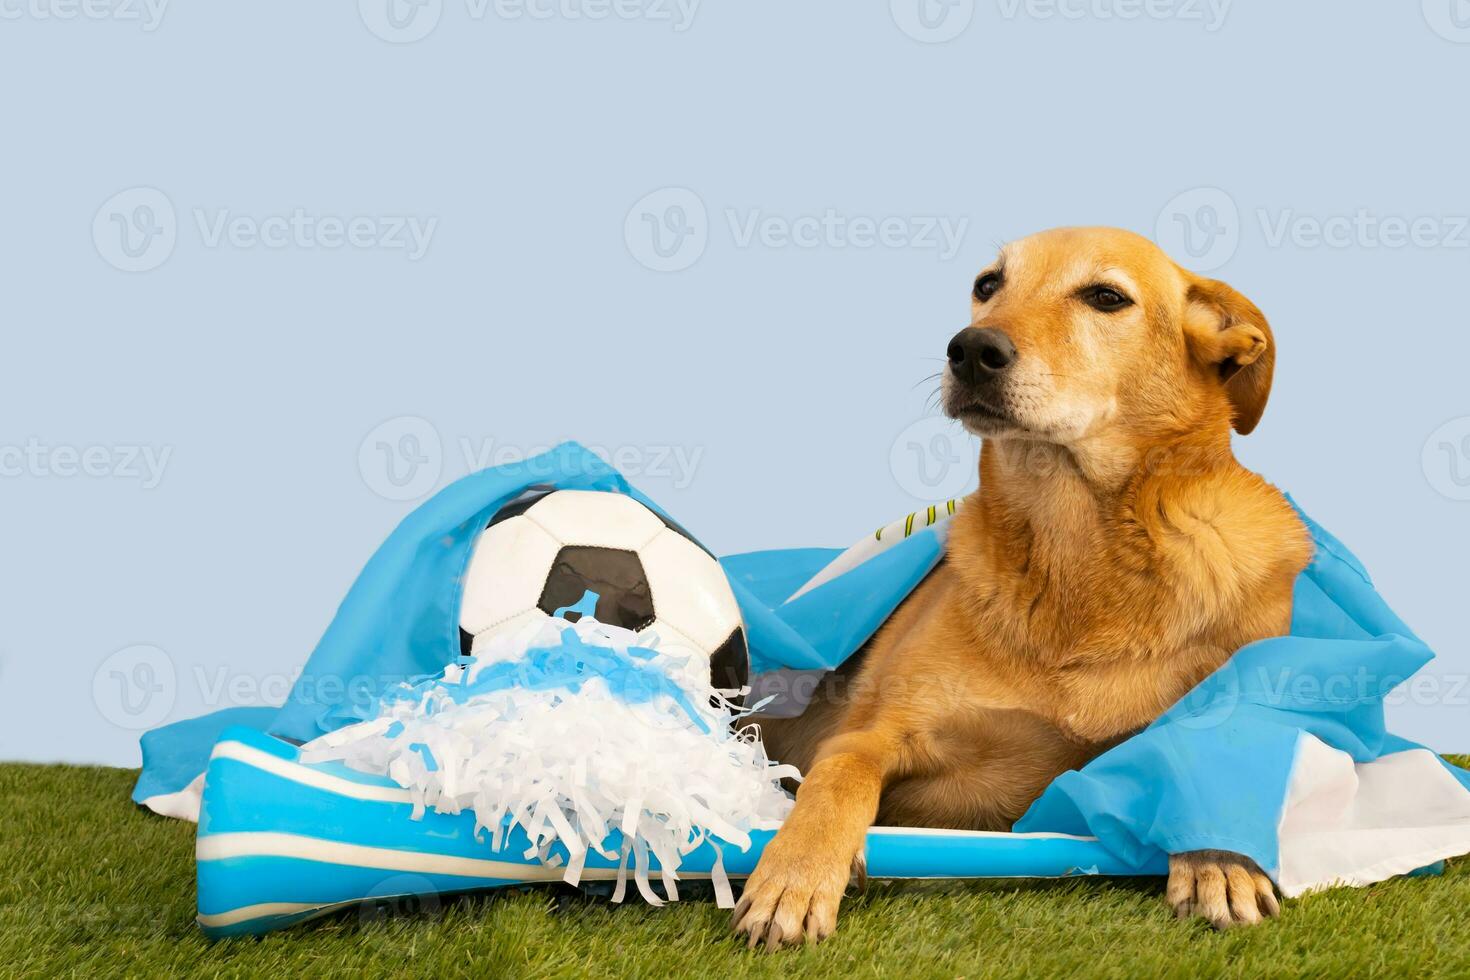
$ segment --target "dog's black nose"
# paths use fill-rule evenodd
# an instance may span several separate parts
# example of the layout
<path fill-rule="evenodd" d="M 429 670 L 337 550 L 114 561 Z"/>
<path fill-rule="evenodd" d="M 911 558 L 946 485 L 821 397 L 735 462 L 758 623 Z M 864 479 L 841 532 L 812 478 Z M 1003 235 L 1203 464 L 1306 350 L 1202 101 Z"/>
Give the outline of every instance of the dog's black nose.
<path fill-rule="evenodd" d="M 971 326 L 966 328 L 955 335 L 948 346 L 947 353 L 951 369 L 959 380 L 971 382 L 982 381 L 1001 373 L 1013 363 L 1017 355 L 1015 346 L 1004 331 L 993 327 L 980 328 Z"/>

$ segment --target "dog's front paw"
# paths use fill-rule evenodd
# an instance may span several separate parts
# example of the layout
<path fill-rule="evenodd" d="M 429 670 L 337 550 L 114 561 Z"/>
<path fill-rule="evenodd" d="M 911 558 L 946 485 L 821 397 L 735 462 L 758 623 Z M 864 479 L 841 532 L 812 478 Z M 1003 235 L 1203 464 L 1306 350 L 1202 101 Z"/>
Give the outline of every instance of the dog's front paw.
<path fill-rule="evenodd" d="M 839 904 L 850 880 L 864 881 L 862 853 L 850 860 L 818 845 L 811 847 L 793 840 L 784 841 L 779 833 L 767 847 L 755 870 L 747 881 L 741 898 L 734 909 L 732 920 L 735 933 L 748 935 L 748 947 L 753 948 L 764 942 L 769 950 L 800 943 L 822 941 L 835 930 Z"/>
<path fill-rule="evenodd" d="M 1280 908 L 1272 882 L 1251 859 L 1233 852 L 1217 850 L 1203 850 L 1171 855 L 1166 900 L 1180 918 L 1203 917 L 1218 929 L 1259 923 L 1263 918 L 1278 916 Z"/>

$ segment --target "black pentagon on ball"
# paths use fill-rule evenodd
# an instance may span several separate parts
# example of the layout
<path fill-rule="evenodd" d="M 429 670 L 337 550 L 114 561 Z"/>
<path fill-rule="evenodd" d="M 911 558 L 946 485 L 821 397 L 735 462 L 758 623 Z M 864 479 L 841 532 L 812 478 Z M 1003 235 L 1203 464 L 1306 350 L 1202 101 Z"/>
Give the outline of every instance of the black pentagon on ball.
<path fill-rule="evenodd" d="M 648 579 L 636 552 L 589 546 L 565 546 L 558 552 L 537 606 L 549 615 L 579 603 L 587 590 L 598 594 L 595 616 L 598 620 L 639 632 L 656 622 Z M 711 685 L 722 690 L 739 689 L 749 681 L 749 653 L 743 629 L 737 626 L 711 655 Z M 524 514 L 539 501 L 558 490 L 553 484 L 532 485 L 493 514 L 486 527 Z M 648 508 L 668 529 L 690 541 L 713 559 L 713 553 L 678 523 L 653 508 Z M 460 629 L 461 654 L 470 655 L 474 636 Z M 573 622 L 580 618 L 580 612 L 568 612 L 565 617 Z"/>
<path fill-rule="evenodd" d="M 564 546 L 556 555 L 537 606 L 549 615 L 578 603 L 588 590 L 597 594 L 595 617 L 598 621 L 639 632 L 655 622 L 655 614 L 650 585 L 638 555 L 633 551 L 587 546 Z M 581 617 L 578 612 L 568 612 L 565 617 L 574 623 Z"/>
<path fill-rule="evenodd" d="M 749 659 L 747 645 L 742 628 L 737 626 L 730 635 L 711 655 L 711 678 L 712 686 L 720 690 L 739 689 L 747 684 L 749 673 Z M 740 703 L 742 699 L 736 698 L 735 703 Z"/>

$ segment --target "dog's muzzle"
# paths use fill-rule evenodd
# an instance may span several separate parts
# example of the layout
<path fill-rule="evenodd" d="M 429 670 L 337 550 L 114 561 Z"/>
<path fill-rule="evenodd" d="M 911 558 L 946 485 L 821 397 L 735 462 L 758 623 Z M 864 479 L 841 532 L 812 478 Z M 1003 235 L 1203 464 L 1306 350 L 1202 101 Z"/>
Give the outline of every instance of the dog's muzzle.
<path fill-rule="evenodd" d="M 1006 333 L 999 328 L 970 326 L 955 335 L 947 349 L 950 378 L 946 386 L 945 405 L 946 414 L 965 423 L 972 432 L 981 435 L 994 435 L 1014 426 L 1014 421 L 1003 382 L 1018 356 L 1015 346 Z"/>

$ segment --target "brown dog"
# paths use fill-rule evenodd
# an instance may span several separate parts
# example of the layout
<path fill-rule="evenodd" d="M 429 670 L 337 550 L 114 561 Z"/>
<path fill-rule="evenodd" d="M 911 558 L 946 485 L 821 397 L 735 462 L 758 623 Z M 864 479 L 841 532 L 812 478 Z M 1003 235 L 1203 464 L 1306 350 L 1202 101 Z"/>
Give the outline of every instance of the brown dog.
<path fill-rule="evenodd" d="M 945 412 L 983 440 L 979 487 L 953 517 L 945 561 L 915 590 L 863 652 L 832 676 L 801 718 L 762 723 L 770 755 L 804 770 L 794 809 L 750 877 L 734 914 L 735 929 L 771 946 L 828 936 L 850 875 L 860 875 L 864 834 L 872 823 L 1006 831 L 1053 779 L 1145 726 L 1246 643 L 1288 631 L 1293 582 L 1311 556 L 1310 537 L 1283 495 L 1232 457 L 1231 429 L 1248 434 L 1262 417 L 1275 362 L 1272 333 L 1258 308 L 1226 284 L 1186 272 L 1140 236 L 1108 228 L 1055 229 L 1011 244 L 975 281 L 970 325 L 952 340 L 943 386 Z M 1213 850 L 1172 856 L 1167 899 L 1180 915 L 1200 915 L 1221 927 L 1276 914 L 1270 881 L 1246 857 Z"/>

